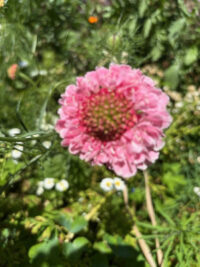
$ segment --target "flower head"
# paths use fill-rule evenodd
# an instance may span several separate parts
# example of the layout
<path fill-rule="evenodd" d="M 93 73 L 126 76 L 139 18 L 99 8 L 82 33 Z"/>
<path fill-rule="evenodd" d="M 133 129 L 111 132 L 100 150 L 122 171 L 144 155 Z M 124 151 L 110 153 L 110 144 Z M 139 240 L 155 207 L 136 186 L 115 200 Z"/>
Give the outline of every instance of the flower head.
<path fill-rule="evenodd" d="M 113 179 L 111 178 L 105 178 L 101 181 L 100 186 L 103 190 L 107 192 L 112 190 L 113 188 Z"/>
<path fill-rule="evenodd" d="M 48 190 L 52 189 L 54 186 L 55 185 L 54 178 L 45 178 L 44 180 L 43 187 Z"/>
<path fill-rule="evenodd" d="M 166 109 L 169 100 L 168 96 L 155 86 L 154 82 L 148 77 L 142 74 L 140 70 L 134 69 L 127 65 L 119 65 L 111 64 L 109 68 L 98 67 L 95 71 L 89 72 L 83 77 L 78 77 L 75 85 L 69 85 L 60 100 L 61 107 L 59 111 L 60 118 L 56 125 L 56 129 L 63 140 L 61 145 L 69 147 L 69 151 L 73 154 L 79 154 L 80 158 L 92 163 L 94 165 L 101 165 L 105 164 L 118 175 L 123 177 L 128 178 L 136 174 L 137 169 L 146 169 L 149 164 L 154 162 L 159 156 L 159 150 L 163 147 L 164 143 L 162 139 L 164 135 L 162 131 L 170 125 L 171 118 Z"/>
<path fill-rule="evenodd" d="M 114 186 L 117 191 L 123 191 L 125 187 L 125 184 L 123 180 L 117 177 L 115 177 L 114 180 Z"/>
<path fill-rule="evenodd" d="M 40 196 L 41 195 L 44 193 L 44 188 L 41 186 L 39 186 L 36 191 L 36 195 Z"/>
<path fill-rule="evenodd" d="M 88 22 L 92 24 L 99 22 L 98 21 L 98 17 L 96 16 L 91 16 L 88 18 Z"/>
<path fill-rule="evenodd" d="M 14 146 L 14 148 L 11 153 L 13 159 L 17 159 L 20 158 L 23 152 L 23 146 L 21 145 L 18 145 Z"/>
<path fill-rule="evenodd" d="M 55 187 L 56 189 L 56 190 L 61 192 L 65 191 L 69 188 L 69 184 L 67 180 L 62 179 L 62 181 L 61 179 L 58 183 L 57 182 Z"/>
<path fill-rule="evenodd" d="M 49 149 L 51 146 L 51 142 L 49 141 L 46 141 L 42 142 L 42 145 L 47 149 Z"/>
<path fill-rule="evenodd" d="M 194 193 L 200 197 L 200 187 L 194 187 L 193 189 Z"/>
<path fill-rule="evenodd" d="M 21 133 L 21 130 L 18 128 L 13 128 L 9 130 L 8 133 L 10 136 L 15 136 Z"/>
<path fill-rule="evenodd" d="M 18 68 L 18 64 L 12 64 L 8 69 L 7 71 L 8 75 L 9 78 L 13 80 L 15 79 L 16 73 Z"/>

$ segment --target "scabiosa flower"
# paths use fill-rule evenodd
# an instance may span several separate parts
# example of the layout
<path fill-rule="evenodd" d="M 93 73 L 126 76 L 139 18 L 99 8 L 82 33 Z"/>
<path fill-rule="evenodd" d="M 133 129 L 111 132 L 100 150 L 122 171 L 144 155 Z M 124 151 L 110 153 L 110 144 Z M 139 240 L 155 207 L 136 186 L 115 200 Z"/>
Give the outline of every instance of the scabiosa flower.
<path fill-rule="evenodd" d="M 113 188 L 113 179 L 111 178 L 105 178 L 101 181 L 100 186 L 103 190 L 107 192 L 112 190 Z"/>
<path fill-rule="evenodd" d="M 115 177 L 113 182 L 114 184 L 114 188 L 118 191 L 123 191 L 125 187 L 125 184 L 123 180 L 117 177 Z"/>
<path fill-rule="evenodd" d="M 67 180 L 63 179 L 61 180 L 57 183 L 56 184 L 55 189 L 56 187 L 56 190 L 61 192 L 65 191 L 69 188 L 69 184 Z"/>
<path fill-rule="evenodd" d="M 44 188 L 48 190 L 52 189 L 54 186 L 55 185 L 54 178 L 45 178 L 43 182 L 44 182 L 43 185 Z"/>
<path fill-rule="evenodd" d="M 127 65 L 121 65 L 111 64 L 109 68 L 99 67 L 95 71 L 89 72 L 83 77 L 78 77 L 75 85 L 69 85 L 60 100 L 61 107 L 59 111 L 60 118 L 56 125 L 56 129 L 63 140 L 61 145 L 69 147 L 69 151 L 73 154 L 79 154 L 81 159 L 90 162 L 94 165 L 106 165 L 118 175 L 123 177 L 128 178 L 136 174 L 137 169 L 146 169 L 149 164 L 154 162 L 159 156 L 159 150 L 163 147 L 164 143 L 162 139 L 164 135 L 162 131 L 170 125 L 171 118 L 166 109 L 169 99 L 167 95 L 155 87 L 153 80 L 142 74 L 139 69 L 133 69 Z"/>

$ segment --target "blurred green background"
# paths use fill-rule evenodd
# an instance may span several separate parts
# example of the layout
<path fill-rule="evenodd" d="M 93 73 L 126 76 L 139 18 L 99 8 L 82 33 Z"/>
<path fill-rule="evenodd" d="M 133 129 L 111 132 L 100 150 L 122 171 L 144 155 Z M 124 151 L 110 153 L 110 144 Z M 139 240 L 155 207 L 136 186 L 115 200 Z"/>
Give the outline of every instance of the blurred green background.
<path fill-rule="evenodd" d="M 200 74 L 200 51 L 200 2 L 195 0 L 89 0 L 0 0 L 0 107 L 0 224 L 0 266 L 65 266 L 73 267 L 80 266 L 105 267 L 148 266 L 137 244 L 136 239 L 131 230 L 133 223 L 124 206 L 121 192 L 114 192 L 108 196 L 100 189 L 99 182 L 106 177 L 115 176 L 103 167 L 92 167 L 60 146 L 60 139 L 53 129 L 57 118 L 58 100 L 67 85 L 75 82 L 76 77 L 82 75 L 98 66 L 108 66 L 111 62 L 128 64 L 135 68 L 139 68 L 157 82 L 157 86 L 163 89 L 170 97 L 169 110 L 173 118 L 173 123 L 166 132 L 166 143 L 157 162 L 149 168 L 152 194 L 159 227 L 151 227 L 145 207 L 144 179 L 141 171 L 127 182 L 129 190 L 130 206 L 136 210 L 136 222 L 155 257 L 154 236 L 158 235 L 164 254 L 164 266 L 196 267 L 200 266 L 200 242 L 199 204 L 200 190 L 194 188 L 200 187 Z M 38 183 L 48 177 L 53 177 L 57 182 L 65 178 L 70 186 L 67 191 L 46 190 L 42 195 L 37 193 Z M 13 128 L 20 129 L 19 136 L 11 137 Z M 28 135 L 36 140 L 25 140 Z M 15 138 L 21 138 L 20 143 L 16 143 Z"/>

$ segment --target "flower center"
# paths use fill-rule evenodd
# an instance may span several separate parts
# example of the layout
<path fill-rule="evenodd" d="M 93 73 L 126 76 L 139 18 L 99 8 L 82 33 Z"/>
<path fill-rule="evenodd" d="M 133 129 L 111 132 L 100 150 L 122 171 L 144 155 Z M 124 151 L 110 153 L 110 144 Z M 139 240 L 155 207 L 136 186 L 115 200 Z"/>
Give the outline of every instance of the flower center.
<path fill-rule="evenodd" d="M 137 116 L 133 108 L 132 102 L 125 97 L 123 93 L 117 93 L 113 91 L 109 91 L 108 89 L 101 89 L 98 93 L 90 96 L 86 101 L 82 102 L 82 106 L 80 108 L 80 114 L 82 125 L 86 128 L 86 132 L 90 135 L 103 141 L 111 141 L 119 139 L 124 132 L 133 127 L 137 120 Z"/>

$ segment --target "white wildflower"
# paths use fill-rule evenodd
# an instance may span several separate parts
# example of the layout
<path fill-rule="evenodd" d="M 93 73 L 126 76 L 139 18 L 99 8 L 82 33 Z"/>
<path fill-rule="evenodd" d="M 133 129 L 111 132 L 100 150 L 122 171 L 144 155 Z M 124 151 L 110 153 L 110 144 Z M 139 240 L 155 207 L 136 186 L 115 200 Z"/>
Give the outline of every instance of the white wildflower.
<path fill-rule="evenodd" d="M 175 105 L 176 108 L 182 108 L 184 104 L 182 103 L 184 102 L 177 102 Z"/>
<path fill-rule="evenodd" d="M 194 193 L 200 197 L 200 187 L 194 187 L 193 189 Z"/>
<path fill-rule="evenodd" d="M 54 186 L 55 185 L 54 178 L 45 178 L 44 181 L 43 187 L 48 190 L 52 189 Z"/>
<path fill-rule="evenodd" d="M 14 136 L 21 133 L 21 130 L 18 128 L 13 128 L 9 130 L 8 133 L 10 136 Z"/>
<path fill-rule="evenodd" d="M 51 142 L 49 141 L 46 141 L 42 142 L 42 145 L 47 149 L 49 149 L 51 146 Z"/>
<path fill-rule="evenodd" d="M 117 191 L 123 191 L 125 187 L 125 184 L 123 180 L 117 177 L 115 177 L 114 180 L 114 186 Z"/>
<path fill-rule="evenodd" d="M 17 159 L 21 157 L 23 150 L 23 146 L 19 145 L 15 145 L 17 146 L 14 146 L 14 148 L 11 153 L 13 159 Z"/>
<path fill-rule="evenodd" d="M 39 186 L 36 191 L 36 195 L 38 195 L 39 196 L 43 194 L 44 190 L 45 189 L 41 186 Z"/>
<path fill-rule="evenodd" d="M 40 70 L 39 73 L 42 77 L 43 76 L 47 75 L 47 71 L 45 70 Z"/>
<path fill-rule="evenodd" d="M 37 70 L 33 70 L 30 72 L 30 76 L 33 77 L 38 76 L 39 75 L 39 71 Z"/>
<path fill-rule="evenodd" d="M 69 188 L 69 184 L 67 180 L 62 179 L 62 180 L 57 183 L 56 184 L 55 189 L 56 187 L 56 190 L 61 192 L 65 191 Z"/>
<path fill-rule="evenodd" d="M 100 186 L 103 190 L 107 192 L 112 190 L 113 188 L 113 179 L 111 178 L 105 178 L 101 181 Z"/>

